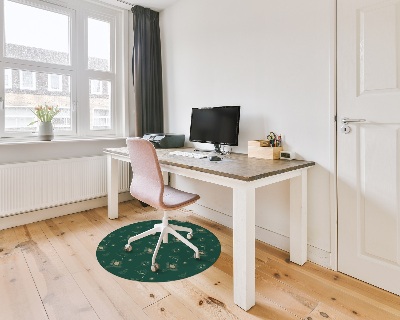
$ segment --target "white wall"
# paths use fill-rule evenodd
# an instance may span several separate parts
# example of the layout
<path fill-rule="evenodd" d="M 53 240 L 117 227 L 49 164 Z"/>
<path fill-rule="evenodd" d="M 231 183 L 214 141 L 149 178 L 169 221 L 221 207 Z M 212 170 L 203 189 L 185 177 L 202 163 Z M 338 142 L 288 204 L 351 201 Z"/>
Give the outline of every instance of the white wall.
<path fill-rule="evenodd" d="M 95 139 L 85 139 L 65 140 L 57 139 L 50 142 L 46 141 L 33 141 L 33 140 L 17 143 L 19 142 L 0 143 L 0 165 L 3 164 L 25 162 L 46 160 L 70 158 L 83 157 L 89 156 L 104 155 L 103 150 L 105 148 L 114 148 L 126 146 L 125 138 L 99 138 Z"/>
<path fill-rule="evenodd" d="M 309 193 L 308 243 L 327 256 L 328 266 L 331 249 L 331 195 L 330 188 L 334 165 L 334 157 L 332 153 L 334 99 L 332 94 L 333 46 L 333 8 L 331 0 L 200 0 L 181 0 L 165 10 L 161 14 L 166 131 L 189 135 L 191 108 L 227 105 L 241 105 L 239 146 L 234 148 L 235 152 L 247 153 L 247 140 L 262 139 L 271 131 L 284 135 L 284 148 L 296 152 L 300 158 L 316 161 L 317 165 L 309 171 L 308 189 Z M 265 234 L 264 240 L 287 250 L 286 242 L 278 239 L 287 239 L 289 232 L 289 183 L 281 183 L 257 191 L 256 223 Z M 229 222 L 232 211 L 232 194 L 229 189 L 203 183 L 195 183 L 176 176 L 175 184 L 179 187 L 198 192 L 202 197 L 199 203 L 205 211 L 215 210 L 215 220 Z"/>

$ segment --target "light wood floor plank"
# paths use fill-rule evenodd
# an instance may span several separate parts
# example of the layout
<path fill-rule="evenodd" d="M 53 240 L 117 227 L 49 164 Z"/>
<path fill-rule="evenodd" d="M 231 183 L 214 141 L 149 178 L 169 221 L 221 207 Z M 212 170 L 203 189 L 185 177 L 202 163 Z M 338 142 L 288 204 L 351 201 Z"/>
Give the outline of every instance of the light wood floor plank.
<path fill-rule="evenodd" d="M 232 277 L 219 269 L 219 268 L 213 266 L 200 274 L 190 278 L 188 280 L 204 290 L 209 296 L 209 301 L 216 303 L 221 304 L 240 319 L 246 320 L 249 319 L 272 319 L 270 320 L 278 319 L 287 320 L 300 319 L 287 310 L 257 292 L 256 295 L 256 305 L 247 312 L 244 311 L 233 302 L 233 284 Z"/>
<path fill-rule="evenodd" d="M 16 246 L 18 246 L 19 242 L 15 234 L 14 229 L 10 229 L 0 230 L 0 258 L 1 258 L 10 254 L 12 254 Z"/>
<path fill-rule="evenodd" d="M 143 207 L 135 200 L 119 204 L 119 219 L 108 220 L 106 207 L 43 221 L 25 226 L 0 231 L 0 319 L 11 320 L 40 319 L 127 319 L 131 320 L 162 319 L 204 319 L 208 320 L 223 319 L 253 320 L 257 319 L 288 320 L 302 319 L 311 320 L 333 319 L 340 320 L 362 319 L 369 320 L 400 320 L 400 297 L 386 292 L 339 273 L 327 270 L 311 263 L 300 266 L 290 263 L 288 253 L 256 241 L 256 305 L 246 313 L 233 303 L 232 252 L 232 230 L 196 215 L 190 210 L 172 211 L 169 218 L 184 221 L 188 221 L 200 225 L 214 233 L 220 240 L 222 247 L 221 256 L 213 266 L 198 275 L 179 281 L 163 283 L 142 283 L 119 278 L 105 271 L 97 262 L 96 249 L 99 242 L 109 233 L 123 226 L 145 220 L 160 220 L 163 213 L 150 207 Z"/>
<path fill-rule="evenodd" d="M 344 274 L 340 274 L 336 272 L 322 268 L 312 263 L 307 263 L 304 267 L 304 271 L 309 273 L 316 277 L 328 282 L 332 285 L 336 286 L 345 292 L 348 292 L 355 297 L 361 297 L 361 299 L 366 299 L 370 303 L 379 306 L 379 305 L 383 308 L 389 309 L 400 318 L 400 308 L 398 298 L 398 296 L 385 291 L 379 288 L 375 287 Z M 365 293 L 369 293 L 366 298 Z"/>
<path fill-rule="evenodd" d="M 151 320 L 145 313 L 118 284 L 113 278 L 109 277 L 107 271 L 101 270 L 93 269 L 85 272 L 78 272 L 73 274 L 74 279 L 79 283 L 85 295 L 90 302 L 94 309 L 101 319 L 105 320 L 114 319 L 136 319 Z"/>
<path fill-rule="evenodd" d="M 204 291 L 202 286 L 199 286 L 189 280 L 184 280 L 180 281 L 176 281 L 165 283 L 164 286 L 170 291 L 172 296 L 178 297 L 181 302 L 187 308 L 194 311 L 203 319 L 238 319 L 238 317 L 227 307 L 225 303 L 211 296 Z"/>
<path fill-rule="evenodd" d="M 311 320 L 324 320 L 328 319 L 337 320 L 349 320 L 354 319 L 354 317 L 350 317 L 340 312 L 339 311 L 328 306 L 323 303 L 319 303 L 318 306 L 304 319 Z"/>
<path fill-rule="evenodd" d="M 108 297 L 106 288 L 101 283 L 97 283 L 93 274 L 93 269 L 101 270 L 101 268 L 95 259 L 91 258 L 91 253 L 82 244 L 73 232 L 69 230 L 64 222 L 57 218 L 55 223 L 53 220 L 46 221 L 41 224 L 41 228 L 49 239 L 56 250 L 63 258 L 65 264 L 75 280 L 79 285 L 85 296 L 100 319 L 126 319 L 123 313 L 119 311 Z M 109 289 L 113 289 L 112 284 Z"/>
<path fill-rule="evenodd" d="M 165 298 L 144 309 L 144 310 L 149 317 L 149 319 L 153 319 L 180 320 L 205 320 L 200 315 L 195 313 L 195 311 L 188 308 L 181 302 L 179 298 L 173 296 L 169 296 Z"/>
<path fill-rule="evenodd" d="M 87 258 L 91 266 L 85 270 L 73 274 L 73 276 L 80 285 L 85 295 L 92 305 L 98 306 L 102 314 L 98 313 L 101 319 L 113 319 L 104 311 L 109 309 L 100 306 L 111 304 L 118 310 L 122 319 L 147 319 L 142 307 L 137 303 L 141 295 L 132 288 L 130 292 L 136 294 L 133 298 L 128 294 L 120 284 L 118 278 L 110 274 L 97 263 L 96 256 L 96 249 L 98 244 L 103 237 L 107 235 L 107 232 L 102 233 L 95 225 L 89 222 L 83 214 L 63 217 L 58 218 L 60 226 L 62 224 L 74 233 L 80 244 L 80 248 L 86 249 L 88 253 Z M 83 249 L 75 248 L 78 251 Z"/>
<path fill-rule="evenodd" d="M 277 262 L 272 260 L 264 266 L 266 267 L 258 270 L 260 277 L 263 277 L 263 273 L 269 276 L 276 277 L 278 281 L 281 281 L 290 286 L 298 287 L 301 291 L 350 317 L 361 317 L 361 319 L 377 320 L 378 319 L 392 320 L 399 319 L 398 317 L 384 309 L 373 307 L 367 302 L 368 297 L 366 294 L 365 299 L 356 298 L 350 294 L 344 292 L 329 283 L 324 282 L 310 274 L 306 272 L 299 266 L 285 262 Z"/>
<path fill-rule="evenodd" d="M 265 297 L 284 308 L 288 311 L 292 313 L 301 318 L 303 318 L 316 308 L 318 304 L 318 300 L 309 296 L 300 290 L 296 288 L 289 286 L 271 277 L 259 277 L 258 271 L 256 271 L 256 289 L 261 295 Z"/>
<path fill-rule="evenodd" d="M 91 256 L 91 252 L 84 247 L 74 233 L 69 230 L 62 222 L 57 222 L 53 220 L 47 220 L 38 223 L 44 233 L 63 261 L 68 270 L 71 274 L 84 271 L 85 270 L 89 270 L 97 266 L 96 260 L 86 258 Z"/>
<path fill-rule="evenodd" d="M 26 319 L 39 320 L 48 319 L 43 305 L 23 255 L 20 249 L 12 254 L 2 258 L 0 264 L 0 319 L 5 320 Z"/>
<path fill-rule="evenodd" d="M 16 228 L 16 232 L 19 232 L 21 240 L 30 239 L 27 241 L 23 242 L 22 251 L 29 267 L 30 272 L 34 281 L 49 319 L 59 320 L 64 319 L 98 319 L 98 317 L 72 276 L 68 271 L 63 262 L 37 223 L 21 227 Z"/>

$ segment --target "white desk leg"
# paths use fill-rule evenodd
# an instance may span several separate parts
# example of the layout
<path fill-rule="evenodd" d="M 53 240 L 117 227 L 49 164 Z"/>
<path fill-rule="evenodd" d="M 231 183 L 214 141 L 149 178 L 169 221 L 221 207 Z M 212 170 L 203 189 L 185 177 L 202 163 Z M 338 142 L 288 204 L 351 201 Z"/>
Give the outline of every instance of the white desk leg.
<path fill-rule="evenodd" d="M 235 187 L 233 190 L 233 263 L 234 285 L 234 303 L 246 311 L 255 305 L 255 189 L 250 187 Z"/>
<path fill-rule="evenodd" d="M 118 185 L 119 181 L 118 164 L 118 160 L 113 158 L 111 155 L 107 155 L 107 182 L 108 204 L 108 219 L 114 219 L 118 218 Z"/>
<path fill-rule="evenodd" d="M 170 175 L 168 171 L 162 171 L 163 181 L 164 181 L 164 185 L 169 185 Z"/>
<path fill-rule="evenodd" d="M 307 170 L 303 170 L 300 176 L 290 179 L 290 261 L 300 265 L 303 265 L 307 260 Z"/>

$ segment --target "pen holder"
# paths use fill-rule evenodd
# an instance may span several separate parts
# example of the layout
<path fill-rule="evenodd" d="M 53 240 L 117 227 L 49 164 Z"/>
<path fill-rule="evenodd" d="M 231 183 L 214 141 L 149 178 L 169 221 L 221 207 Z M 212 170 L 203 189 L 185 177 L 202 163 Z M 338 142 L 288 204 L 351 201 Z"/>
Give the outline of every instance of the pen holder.
<path fill-rule="evenodd" d="M 251 140 L 253 141 L 248 141 L 248 157 L 251 157 L 265 159 L 280 159 L 280 151 L 283 151 L 283 147 L 272 147 L 262 146 L 267 144 L 265 140 Z"/>

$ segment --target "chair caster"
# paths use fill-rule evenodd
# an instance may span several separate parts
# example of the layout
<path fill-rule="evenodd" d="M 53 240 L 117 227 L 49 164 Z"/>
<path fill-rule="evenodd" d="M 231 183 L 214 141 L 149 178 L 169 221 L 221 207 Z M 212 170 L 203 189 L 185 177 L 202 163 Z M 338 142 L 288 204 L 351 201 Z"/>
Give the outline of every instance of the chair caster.
<path fill-rule="evenodd" d="M 198 253 L 196 253 L 198 254 L 194 253 L 194 258 L 198 260 L 200 259 L 200 254 Z"/>
<path fill-rule="evenodd" d="M 151 271 L 153 272 L 157 272 L 159 268 L 159 267 L 158 263 L 154 263 L 156 264 L 151 265 Z"/>
<path fill-rule="evenodd" d="M 132 251 L 132 246 L 130 244 L 126 244 L 124 248 L 125 251 L 128 252 Z"/>
<path fill-rule="evenodd" d="M 188 240 L 189 240 L 193 238 L 193 234 L 192 233 L 188 233 L 187 236 L 186 236 Z"/>

